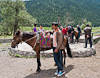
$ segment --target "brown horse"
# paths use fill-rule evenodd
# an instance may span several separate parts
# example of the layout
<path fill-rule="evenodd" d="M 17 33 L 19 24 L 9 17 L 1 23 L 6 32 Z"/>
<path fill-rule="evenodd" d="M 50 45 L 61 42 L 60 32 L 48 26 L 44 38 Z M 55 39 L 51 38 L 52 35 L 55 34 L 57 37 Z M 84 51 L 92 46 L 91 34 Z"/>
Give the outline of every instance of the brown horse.
<path fill-rule="evenodd" d="M 79 41 L 78 32 L 76 31 L 74 31 L 74 34 L 75 38 L 76 38 L 74 42 L 76 42 L 77 39 L 77 44 Z"/>
<path fill-rule="evenodd" d="M 32 48 L 33 46 L 33 50 L 36 51 L 37 57 L 37 71 L 38 73 L 41 69 L 40 68 L 41 65 L 40 60 L 40 51 L 44 50 L 48 50 L 52 48 L 51 46 L 51 48 L 47 48 L 43 49 L 40 47 L 39 48 L 39 43 L 36 43 L 36 35 L 37 34 L 33 33 L 29 34 L 31 33 L 21 32 L 19 29 L 15 34 L 13 38 L 13 40 L 11 44 L 11 47 L 14 48 L 21 42 L 23 41 L 30 45 Z M 65 47 L 67 50 L 67 52 L 68 56 L 72 58 L 71 52 L 69 46 L 67 39 L 65 39 Z M 63 50 L 64 54 L 64 65 L 65 63 L 65 58 L 66 56 L 65 49 Z"/>

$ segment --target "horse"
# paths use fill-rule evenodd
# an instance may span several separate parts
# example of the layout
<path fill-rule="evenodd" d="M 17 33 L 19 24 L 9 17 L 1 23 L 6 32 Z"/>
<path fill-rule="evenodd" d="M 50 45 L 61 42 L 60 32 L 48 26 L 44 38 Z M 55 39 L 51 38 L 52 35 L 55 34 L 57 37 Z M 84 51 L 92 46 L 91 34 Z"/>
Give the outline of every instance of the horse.
<path fill-rule="evenodd" d="M 14 34 L 13 41 L 11 43 L 11 47 L 14 48 L 20 43 L 23 41 L 24 42 L 25 42 L 31 46 L 36 53 L 37 55 L 37 68 L 36 72 L 40 72 L 41 69 L 40 68 L 41 64 L 40 59 L 40 51 L 44 51 L 47 50 L 52 49 L 52 47 L 43 49 L 38 45 L 40 44 L 36 42 L 36 34 L 35 33 L 31 33 L 31 34 L 26 32 L 22 32 L 19 30 Z M 67 39 L 65 39 L 65 47 L 67 50 L 68 57 L 72 58 L 71 52 Z M 65 64 L 65 60 L 66 56 L 65 49 L 63 49 L 64 55 L 64 66 Z"/>
<path fill-rule="evenodd" d="M 74 42 L 76 42 L 76 39 L 78 44 L 79 41 L 78 32 L 74 30 L 74 34 L 75 38 L 76 38 Z"/>

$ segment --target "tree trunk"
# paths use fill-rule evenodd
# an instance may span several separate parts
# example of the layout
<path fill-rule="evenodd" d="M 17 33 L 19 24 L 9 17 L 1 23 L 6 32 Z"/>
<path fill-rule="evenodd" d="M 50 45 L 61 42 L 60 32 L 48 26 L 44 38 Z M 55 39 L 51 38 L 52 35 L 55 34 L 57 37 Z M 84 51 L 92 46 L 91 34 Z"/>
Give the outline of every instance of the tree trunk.
<path fill-rule="evenodd" d="M 13 36 L 17 30 L 17 26 L 15 23 L 14 30 Z"/>
<path fill-rule="evenodd" d="M 14 31 L 13 36 L 17 30 L 18 26 L 18 21 L 19 23 L 17 16 L 18 18 L 19 7 L 18 9 L 17 5 L 16 6 L 15 10 L 16 12 L 16 16 L 15 20 Z M 16 0 L 16 4 L 18 3 L 17 2 Z"/>

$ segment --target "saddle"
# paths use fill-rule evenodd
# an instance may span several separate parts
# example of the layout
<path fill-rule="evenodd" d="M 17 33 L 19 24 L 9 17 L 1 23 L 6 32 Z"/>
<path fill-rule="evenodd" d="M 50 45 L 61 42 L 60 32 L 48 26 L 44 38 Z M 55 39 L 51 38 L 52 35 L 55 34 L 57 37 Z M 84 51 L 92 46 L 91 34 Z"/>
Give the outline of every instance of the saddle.
<path fill-rule="evenodd" d="M 41 48 L 51 48 L 51 47 L 52 41 L 51 43 L 52 39 L 52 37 L 51 39 L 50 34 L 45 34 L 45 36 L 42 32 L 39 36 L 39 43 Z"/>

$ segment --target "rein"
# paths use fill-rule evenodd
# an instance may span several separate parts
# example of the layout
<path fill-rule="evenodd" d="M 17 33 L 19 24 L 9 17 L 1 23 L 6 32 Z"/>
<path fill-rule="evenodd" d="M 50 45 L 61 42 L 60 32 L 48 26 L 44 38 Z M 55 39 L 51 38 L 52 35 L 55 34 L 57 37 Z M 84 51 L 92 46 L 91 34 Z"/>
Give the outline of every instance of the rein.
<path fill-rule="evenodd" d="M 36 34 L 37 35 L 31 38 L 28 38 L 30 39 L 23 41 L 25 42 L 29 41 L 37 37 L 39 34 L 38 35 Z M 21 42 L 22 44 L 22 40 L 23 34 L 22 32 L 19 38 L 19 39 Z M 36 40 L 36 41 L 33 47 L 33 49 L 34 49 L 36 45 L 37 39 Z M 16 40 L 15 44 L 17 42 Z M 35 31 L 35 33 L 36 33 L 36 32 Z M 18 40 L 18 39 L 17 38 L 17 40 Z"/>
<path fill-rule="evenodd" d="M 33 37 L 28 39 L 29 40 L 23 41 L 25 42 L 29 41 L 36 37 L 37 37 L 37 35 Z"/>

